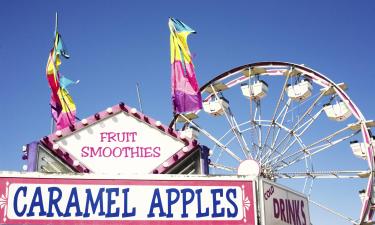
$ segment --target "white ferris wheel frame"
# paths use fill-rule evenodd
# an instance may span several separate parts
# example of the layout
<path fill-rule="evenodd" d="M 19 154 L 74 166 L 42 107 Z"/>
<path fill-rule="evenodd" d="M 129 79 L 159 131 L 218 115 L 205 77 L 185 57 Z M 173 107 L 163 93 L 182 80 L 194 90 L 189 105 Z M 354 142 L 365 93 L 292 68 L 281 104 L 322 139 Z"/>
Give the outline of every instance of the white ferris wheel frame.
<path fill-rule="evenodd" d="M 366 147 L 369 173 L 367 185 L 365 189 L 365 195 L 358 220 L 354 220 L 332 210 L 319 203 L 310 200 L 310 202 L 339 216 L 355 224 L 362 224 L 366 221 L 371 221 L 374 213 L 373 207 L 371 201 L 373 189 L 374 175 L 374 148 L 365 118 L 357 106 L 340 86 L 332 81 L 326 76 L 312 69 L 305 66 L 287 62 L 258 62 L 240 66 L 232 69 L 221 74 L 209 81 L 200 88 L 201 93 L 210 88 L 212 92 L 202 101 L 207 101 L 214 97 L 219 98 L 218 93 L 221 90 L 216 91 L 215 84 L 227 79 L 234 78 L 224 84 L 228 89 L 250 79 L 251 75 L 248 76 L 244 75 L 236 77 L 234 75 L 248 71 L 249 74 L 279 76 L 286 76 L 284 88 L 291 73 L 297 71 L 314 82 L 327 90 L 332 89 L 341 100 L 345 101 L 352 114 L 358 122 L 359 129 Z M 170 125 L 174 125 L 180 116 L 184 121 L 197 129 L 223 151 L 224 151 L 240 163 L 242 159 L 232 152 L 227 146 L 228 143 L 221 143 L 221 139 L 226 136 L 229 132 L 233 132 L 234 136 L 231 140 L 237 139 L 246 158 L 270 162 L 271 158 L 271 153 L 267 152 L 262 158 L 259 154 L 260 150 L 255 156 L 248 154 L 249 150 L 247 145 L 239 129 L 243 124 L 238 124 L 230 109 L 224 114 L 231 128 L 222 138 L 216 138 L 203 128 L 202 128 L 191 119 L 183 114 L 176 114 Z M 320 176 L 320 178 L 330 178 L 333 176 L 337 178 L 352 178 L 357 177 L 358 171 L 340 171 L 336 173 L 332 172 L 329 173 L 319 172 L 307 175 L 314 176 Z M 263 126 L 268 123 L 268 126 L 275 121 L 276 112 L 278 109 L 283 91 L 278 101 L 272 120 L 262 120 Z M 304 131 L 303 127 L 308 125 L 313 122 L 315 116 L 317 117 L 323 111 L 321 110 L 297 129 Z M 213 161 L 211 166 L 217 167 L 223 170 L 234 171 L 236 168 L 215 164 Z M 315 105 L 323 95 L 322 92 L 302 117 L 304 117 Z M 321 149 L 313 153 L 313 155 L 335 144 L 335 143 L 326 146 L 320 145 Z M 305 178 L 306 174 L 301 174 L 295 173 L 292 178 Z M 297 141 L 305 150 L 310 146 L 305 146 L 297 137 L 292 144 Z M 333 137 L 349 128 L 345 128 L 330 135 Z M 284 120 L 287 109 L 283 108 L 284 115 L 278 115 Z M 290 131 L 290 129 L 283 127 L 282 123 L 277 125 L 286 131 Z M 337 141 L 337 143 L 349 138 L 352 136 L 347 136 Z M 321 142 L 329 139 L 326 138 L 319 141 Z M 305 159 L 306 157 L 298 159 L 299 161 Z M 295 124 L 298 125 L 302 118 Z M 261 140 L 259 140 L 259 145 L 261 144 Z M 272 146 L 272 149 L 278 146 Z M 284 168 L 279 166 L 278 169 Z M 289 97 L 288 101 L 292 100 Z M 284 154 L 279 154 L 279 157 Z M 283 177 L 283 174 L 278 175 Z M 195 114 L 199 113 L 198 110 Z M 294 126 L 291 130 L 295 129 Z"/>

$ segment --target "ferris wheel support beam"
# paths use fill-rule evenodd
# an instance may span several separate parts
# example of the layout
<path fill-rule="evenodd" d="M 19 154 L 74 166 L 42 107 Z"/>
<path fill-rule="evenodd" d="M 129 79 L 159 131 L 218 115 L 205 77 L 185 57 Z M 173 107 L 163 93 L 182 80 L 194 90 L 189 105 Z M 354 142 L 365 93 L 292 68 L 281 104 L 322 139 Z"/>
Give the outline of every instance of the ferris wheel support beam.
<path fill-rule="evenodd" d="M 334 141 L 330 141 L 322 147 L 323 146 L 318 146 L 322 148 L 320 148 L 316 150 L 313 152 L 311 152 L 309 148 L 298 151 L 299 154 L 303 154 L 300 158 L 298 155 L 298 157 L 294 159 L 287 163 L 288 165 L 289 166 L 294 164 L 309 157 L 313 156 L 337 144 L 354 136 L 356 134 L 354 133 Z M 282 166 L 278 167 L 276 166 L 275 169 L 277 168 L 279 170 L 284 168 L 287 166 Z M 283 159 L 277 162 L 283 161 L 284 163 L 286 160 L 287 159 Z M 275 164 L 277 163 L 273 164 L 273 165 L 277 165 Z"/>
<path fill-rule="evenodd" d="M 220 107 L 222 107 L 226 118 L 232 131 L 240 145 L 240 146 L 245 157 L 245 158 L 249 158 L 249 156 L 252 160 L 252 156 L 250 155 L 250 151 L 243 137 L 241 132 L 239 131 L 237 122 L 236 121 L 230 108 L 230 105 L 226 111 L 225 109 L 221 102 L 218 103 L 220 103 Z M 213 85 L 211 83 L 211 87 L 216 98 L 217 99 L 219 99 L 218 93 L 217 92 Z"/>
<path fill-rule="evenodd" d="M 232 157 L 239 162 L 243 161 L 236 155 L 226 146 L 224 145 L 219 141 L 212 135 L 210 133 L 203 129 L 195 123 L 186 117 L 185 115 L 181 114 L 180 114 L 185 120 L 206 136 L 222 149 L 226 152 Z"/>
<path fill-rule="evenodd" d="M 258 100 L 256 105 L 258 110 L 256 111 L 260 111 L 258 113 L 258 122 L 256 127 L 258 132 L 257 131 L 258 135 L 258 144 L 259 148 L 257 150 L 256 156 L 257 155 L 262 151 L 262 126 L 261 121 L 262 123 L 261 113 L 262 115 L 261 108 L 261 104 L 260 100 Z"/>
<path fill-rule="evenodd" d="M 272 121 L 273 124 L 274 122 L 273 128 L 274 126 L 273 133 L 272 143 L 269 149 L 264 155 L 263 157 L 260 157 L 259 161 L 261 162 L 266 158 L 267 160 L 267 156 L 272 152 L 272 149 L 274 149 L 276 143 L 279 137 L 280 132 L 282 128 L 284 129 L 283 126 L 284 121 L 286 117 L 286 115 L 289 109 L 291 101 L 291 99 L 289 98 L 286 104 L 281 111 L 279 116 L 277 117 L 275 121 Z M 278 121 L 281 115 L 282 115 L 282 119 L 281 119 L 280 123 L 276 121 Z M 276 134 L 275 136 L 275 131 L 277 128 Z M 265 141 L 265 145 L 267 144 Z M 272 124 L 271 125 L 272 127 Z"/>
<path fill-rule="evenodd" d="M 296 132 L 303 128 L 304 128 L 299 135 L 302 135 L 311 125 L 320 115 L 324 110 L 322 109 L 320 109 L 317 113 L 312 116 L 310 115 L 312 114 L 307 114 L 311 117 L 304 123 L 300 126 L 294 129 L 294 132 Z"/>
<path fill-rule="evenodd" d="M 252 115 L 251 116 L 251 118 L 250 122 L 252 126 L 253 129 L 251 131 L 251 139 L 254 147 L 255 145 L 259 147 L 259 146 L 260 145 L 256 144 L 258 139 L 258 131 L 257 133 L 256 129 L 258 125 L 256 121 L 256 117 L 258 110 L 258 108 L 256 107 L 254 115 Z M 251 111 L 251 115 L 252 113 L 252 109 Z M 255 139 L 257 140 L 254 140 Z"/>
<path fill-rule="evenodd" d="M 345 216 L 344 215 L 321 204 L 314 201 L 309 198 L 309 202 L 310 202 L 319 207 L 329 212 L 346 220 L 356 225 L 358 225 L 358 222 L 349 217 Z"/>
<path fill-rule="evenodd" d="M 216 163 L 211 162 L 209 165 L 209 166 L 214 168 L 223 170 L 231 172 L 234 172 L 238 170 L 232 167 L 227 166 Z"/>
<path fill-rule="evenodd" d="M 322 113 L 323 109 L 322 109 L 319 111 L 307 121 L 302 125 L 300 126 L 302 127 L 297 128 L 297 130 L 304 126 L 306 126 L 303 131 L 299 134 L 296 133 L 296 130 L 290 132 L 295 138 L 288 146 L 281 151 L 281 155 L 282 155 L 286 154 L 296 142 L 297 142 L 301 143 L 302 141 L 300 137 L 304 134 L 304 133 L 312 124 L 312 123 L 316 121 L 317 117 Z M 277 160 L 277 158 L 275 159 L 273 158 L 272 160 Z M 303 148 L 304 150 L 304 146 L 300 146 Z M 278 156 L 279 158 L 280 156 L 280 155 Z"/>
<path fill-rule="evenodd" d="M 279 97 L 275 108 L 274 111 L 271 121 L 272 121 L 272 124 L 274 124 L 275 119 L 280 106 L 280 104 L 285 95 L 285 89 L 287 85 L 289 77 L 293 68 L 291 67 L 286 76 L 285 81 L 283 86 Z M 267 132 L 264 142 L 265 145 L 267 143 L 271 130 L 271 126 L 267 129 Z M 283 110 L 285 107 L 284 105 Z M 257 157 L 255 158 L 258 158 L 258 154 Z M 260 152 L 262 152 L 261 150 Z"/>
<path fill-rule="evenodd" d="M 320 94 L 314 101 L 311 105 L 305 112 L 298 120 L 291 130 L 292 131 L 296 129 L 301 121 L 308 115 L 310 115 L 310 114 L 313 109 L 317 104 L 319 101 L 324 95 L 327 91 L 328 89 L 320 93 Z M 265 157 L 266 157 L 265 161 L 266 160 L 272 156 L 272 152 L 270 155 L 266 154 Z M 274 147 L 277 140 L 270 146 Z M 299 128 L 297 130 L 301 128 L 299 126 Z M 290 134 L 285 135 L 287 136 Z M 312 124 L 311 122 L 310 126 Z M 319 113 L 320 115 L 320 112 Z M 293 143 L 294 145 L 294 142 Z"/>
<path fill-rule="evenodd" d="M 279 128 L 276 135 L 276 138 L 273 139 L 270 151 L 274 148 L 276 143 L 277 143 L 278 137 L 279 134 L 281 129 L 280 129 L 282 124 L 283 125 L 286 114 L 290 111 L 284 111 L 286 112 L 283 114 L 283 118 L 278 127 Z M 324 96 L 324 91 L 312 104 L 311 109 L 308 109 L 307 112 L 311 111 L 312 109 L 317 103 L 320 99 L 320 98 Z M 265 158 L 267 159 L 271 156 L 268 154 L 272 153 L 268 151 L 261 159 L 261 161 L 265 159 Z M 291 101 L 291 98 L 289 98 L 286 104 L 287 108 L 287 110 L 289 110 L 290 105 Z M 275 120 L 277 121 L 283 111 L 281 111 L 279 117 Z M 284 128 L 284 130 L 288 130 L 290 129 Z M 293 108 L 292 110 L 294 110 Z M 284 107 L 285 109 L 285 106 Z"/>
<path fill-rule="evenodd" d="M 306 149 L 302 149 L 286 156 L 281 159 L 281 160 L 285 160 L 290 158 L 300 153 L 304 153 L 308 151 L 308 150 L 313 148 L 313 146 L 315 146 L 322 142 L 327 141 L 329 145 L 330 142 L 332 142 L 331 139 L 343 132 L 348 131 L 346 130 L 350 129 L 349 127 L 345 127 L 333 133 L 326 137 L 322 138 L 319 140 L 309 145 L 308 145 Z M 351 136 L 350 134 L 347 138 L 351 137 L 359 132 L 357 131 L 358 132 L 354 132 Z M 275 159 L 274 159 L 275 161 L 277 160 Z M 346 140 L 345 138 L 344 140 Z"/>
<path fill-rule="evenodd" d="M 370 171 L 350 170 L 344 170 L 340 171 L 324 171 L 304 172 L 295 172 L 277 173 L 273 174 L 278 178 L 283 179 L 302 179 L 306 178 L 319 179 L 342 179 L 340 178 L 349 179 L 361 179 L 365 178 L 360 174 L 370 174 Z"/>
<path fill-rule="evenodd" d="M 255 109 L 255 113 L 253 116 L 253 99 L 250 97 L 249 99 L 250 111 L 249 116 L 250 114 L 250 122 L 254 129 L 256 125 L 255 122 L 255 117 L 257 112 L 257 108 Z M 251 69 L 250 67 L 248 68 L 249 76 L 247 80 L 249 88 L 249 96 L 253 96 L 252 95 L 253 91 L 253 88 L 251 84 L 250 85 L 252 76 L 250 76 L 251 74 Z M 259 146 L 256 146 L 254 139 L 254 134 L 255 132 L 253 128 L 250 133 L 251 140 L 252 146 L 252 150 L 259 149 Z M 243 73 L 245 71 L 244 69 Z M 255 154 L 255 153 L 256 152 L 252 153 Z"/>
<path fill-rule="evenodd" d="M 236 137 L 234 136 L 230 138 L 224 145 L 224 146 L 228 146 Z M 222 148 L 221 152 L 217 158 L 216 157 L 216 161 L 217 163 L 220 159 L 223 151 L 224 151 Z M 217 146 L 215 143 L 212 149 L 214 152 Z M 222 139 L 227 135 L 225 135 L 219 139 L 217 140 L 222 141 Z M 228 130 L 226 134 L 231 132 L 231 130 Z"/>

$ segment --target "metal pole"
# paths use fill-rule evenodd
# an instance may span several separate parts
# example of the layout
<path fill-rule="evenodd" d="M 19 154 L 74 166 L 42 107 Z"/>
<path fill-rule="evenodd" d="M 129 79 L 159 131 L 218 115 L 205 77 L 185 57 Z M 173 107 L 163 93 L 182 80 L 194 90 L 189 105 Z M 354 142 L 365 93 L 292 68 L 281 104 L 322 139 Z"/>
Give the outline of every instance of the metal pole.
<path fill-rule="evenodd" d="M 137 95 L 139 106 L 141 113 L 143 113 L 142 104 L 141 98 L 140 95 L 139 84 L 137 81 L 136 85 Z"/>
<path fill-rule="evenodd" d="M 56 10 L 55 19 L 55 24 L 54 37 L 56 35 L 58 26 L 58 13 Z"/>
<path fill-rule="evenodd" d="M 54 38 L 56 38 L 56 36 L 58 25 L 58 14 L 56 10 L 55 17 L 55 25 L 54 34 Z M 54 119 L 51 111 L 51 122 L 50 127 L 50 131 L 52 134 L 55 127 L 55 124 Z"/>

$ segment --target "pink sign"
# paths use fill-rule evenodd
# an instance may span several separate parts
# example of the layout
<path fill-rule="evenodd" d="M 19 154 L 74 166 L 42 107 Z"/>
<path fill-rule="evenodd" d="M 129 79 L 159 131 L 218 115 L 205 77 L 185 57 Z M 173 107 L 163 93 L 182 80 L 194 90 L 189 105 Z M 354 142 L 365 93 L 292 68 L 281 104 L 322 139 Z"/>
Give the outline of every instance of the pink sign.
<path fill-rule="evenodd" d="M 256 225 L 254 182 L 240 177 L 201 177 L 181 176 L 177 177 L 169 176 L 148 176 L 144 179 L 135 178 L 127 179 L 110 179 L 91 175 L 81 176 L 69 176 L 39 178 L 34 175 L 16 174 L 0 175 L 0 224 L 7 224 L 123 224 L 216 224 L 247 224 Z"/>

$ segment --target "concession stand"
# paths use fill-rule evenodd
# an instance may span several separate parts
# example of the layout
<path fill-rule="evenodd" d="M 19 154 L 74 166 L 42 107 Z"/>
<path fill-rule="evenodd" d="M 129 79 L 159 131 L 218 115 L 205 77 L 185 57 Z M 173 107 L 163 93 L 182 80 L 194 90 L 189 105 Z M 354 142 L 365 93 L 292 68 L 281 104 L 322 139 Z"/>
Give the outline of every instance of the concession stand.
<path fill-rule="evenodd" d="M 307 198 L 270 181 L 248 175 L 209 175 L 209 149 L 201 145 L 193 137 L 177 131 L 123 103 L 121 103 L 80 121 L 73 126 L 60 130 L 24 146 L 23 158 L 27 163 L 27 172 L 0 172 L 0 224 L 180 224 L 302 224 L 310 224 Z"/>

